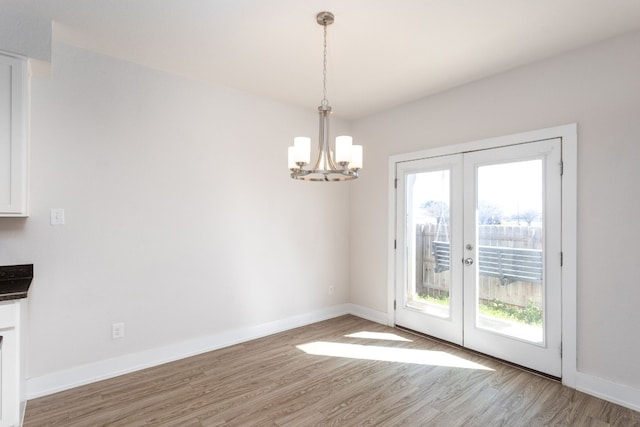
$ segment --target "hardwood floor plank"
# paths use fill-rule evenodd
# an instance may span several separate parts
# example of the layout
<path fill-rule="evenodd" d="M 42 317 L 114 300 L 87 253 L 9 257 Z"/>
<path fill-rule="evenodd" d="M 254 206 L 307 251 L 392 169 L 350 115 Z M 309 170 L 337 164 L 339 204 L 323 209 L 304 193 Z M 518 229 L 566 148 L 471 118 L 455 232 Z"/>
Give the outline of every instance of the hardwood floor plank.
<path fill-rule="evenodd" d="M 170 426 L 192 427 L 271 426 L 281 427 L 312 426 L 531 426 L 640 426 L 639 413 L 568 388 L 554 381 L 457 347 L 351 316 L 343 316 L 270 336 L 29 401 L 24 427 L 61 426 L 67 427 Z M 445 366 L 437 360 L 447 360 L 447 354 L 454 361 L 472 362 L 478 365 Z"/>

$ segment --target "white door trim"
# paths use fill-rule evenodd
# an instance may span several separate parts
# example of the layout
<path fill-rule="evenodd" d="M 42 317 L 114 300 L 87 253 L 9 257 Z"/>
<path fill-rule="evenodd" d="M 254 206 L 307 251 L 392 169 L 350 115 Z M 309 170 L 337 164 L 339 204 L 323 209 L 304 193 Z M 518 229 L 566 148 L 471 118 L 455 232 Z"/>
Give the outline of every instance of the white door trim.
<path fill-rule="evenodd" d="M 389 157 L 388 196 L 388 284 L 387 325 L 395 326 L 394 304 L 395 292 L 395 275 L 396 205 L 396 192 L 395 188 L 396 166 L 398 162 L 478 150 L 501 147 L 527 141 L 534 141 L 555 138 L 562 138 L 562 155 L 564 166 L 562 185 L 562 221 L 561 219 L 563 260 L 562 275 L 562 336 L 563 346 L 562 369 L 562 384 L 576 388 L 577 368 L 576 356 L 577 352 L 576 338 L 577 334 L 577 225 L 577 123 L 549 128 L 446 146 L 410 153 L 396 155 Z"/>

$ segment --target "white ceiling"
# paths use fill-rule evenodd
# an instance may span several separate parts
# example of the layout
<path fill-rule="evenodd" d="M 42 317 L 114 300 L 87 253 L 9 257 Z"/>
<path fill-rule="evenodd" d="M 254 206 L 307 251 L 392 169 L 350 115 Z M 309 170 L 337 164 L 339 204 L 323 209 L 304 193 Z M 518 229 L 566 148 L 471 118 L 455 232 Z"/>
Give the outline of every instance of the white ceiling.
<path fill-rule="evenodd" d="M 20 7 L 54 20 L 54 38 L 60 41 L 189 77 L 212 82 L 314 110 L 322 98 L 322 27 L 315 22 L 315 15 L 322 10 L 334 12 L 337 21 L 329 29 L 328 98 L 336 115 L 345 118 L 357 118 L 528 63 L 624 33 L 640 30 L 640 0 L 19 0 Z"/>

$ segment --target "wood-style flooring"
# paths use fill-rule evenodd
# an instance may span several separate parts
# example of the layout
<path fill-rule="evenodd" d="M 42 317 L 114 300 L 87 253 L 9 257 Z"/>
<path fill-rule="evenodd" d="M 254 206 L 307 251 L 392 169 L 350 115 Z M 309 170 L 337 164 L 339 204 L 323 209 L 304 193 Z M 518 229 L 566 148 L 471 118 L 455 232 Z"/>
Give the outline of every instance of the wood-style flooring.
<path fill-rule="evenodd" d="M 55 426 L 185 426 L 448 426 L 640 426 L 640 413 L 616 405 L 563 386 L 557 382 L 453 346 L 351 316 L 344 316 L 211 352 L 28 401 L 24 427 Z"/>

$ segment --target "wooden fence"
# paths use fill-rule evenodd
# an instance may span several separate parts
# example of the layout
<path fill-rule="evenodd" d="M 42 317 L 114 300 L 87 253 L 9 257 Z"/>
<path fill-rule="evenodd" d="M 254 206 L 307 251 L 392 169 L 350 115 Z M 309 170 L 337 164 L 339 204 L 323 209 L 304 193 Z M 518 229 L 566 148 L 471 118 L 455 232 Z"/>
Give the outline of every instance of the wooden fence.
<path fill-rule="evenodd" d="M 448 241 L 448 235 L 442 233 L 442 228 L 438 230 L 436 224 L 419 224 L 416 228 L 416 290 L 420 295 L 439 296 L 448 296 L 450 275 L 449 270 L 438 272 L 436 268 L 436 262 L 433 241 Z M 521 307 L 526 307 L 530 301 L 539 306 L 542 304 L 542 287 L 540 281 L 512 281 L 507 284 L 498 277 L 479 274 L 479 290 L 481 299 L 490 301 L 495 299 L 510 305 Z M 478 245 L 496 246 L 505 248 L 542 249 L 541 227 L 537 226 L 480 225 L 479 228 Z"/>

